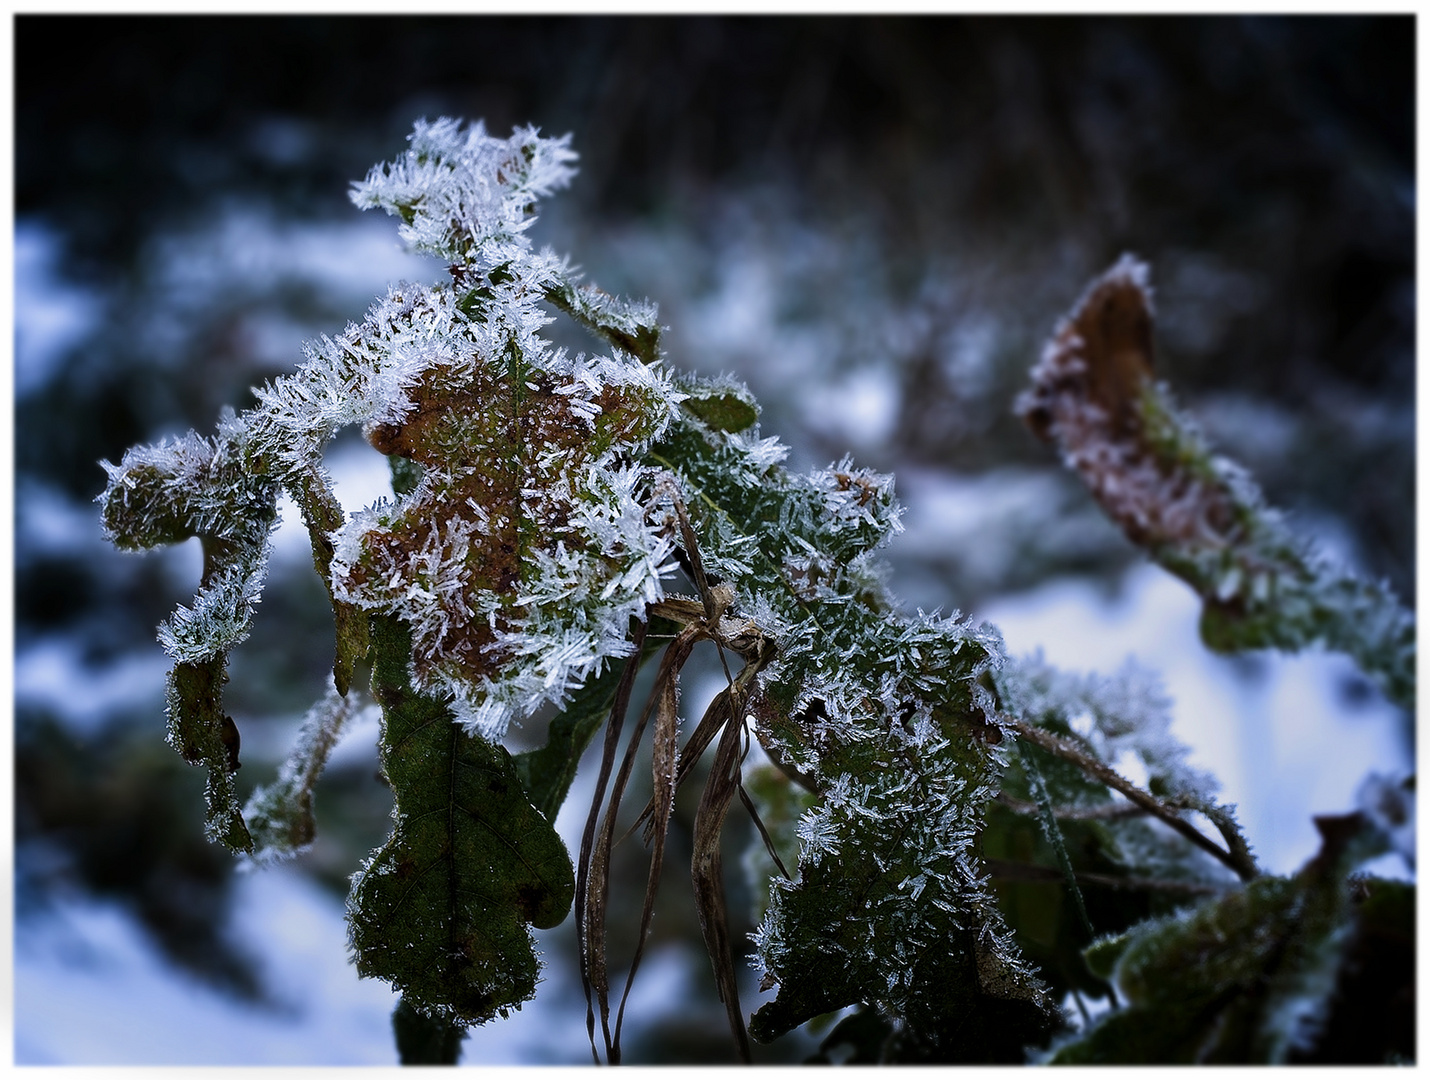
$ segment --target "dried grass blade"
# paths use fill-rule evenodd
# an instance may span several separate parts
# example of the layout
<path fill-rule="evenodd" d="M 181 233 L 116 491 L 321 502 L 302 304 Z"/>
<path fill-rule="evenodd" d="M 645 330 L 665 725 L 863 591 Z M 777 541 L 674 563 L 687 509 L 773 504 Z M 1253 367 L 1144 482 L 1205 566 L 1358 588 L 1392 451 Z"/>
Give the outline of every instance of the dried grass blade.
<path fill-rule="evenodd" d="M 737 791 L 742 802 L 760 835 L 768 853 L 783 876 L 788 880 L 792 880 L 792 876 L 783 863 L 776 849 L 772 839 L 765 828 L 756 808 L 742 784 L 737 783 Z"/>
<path fill-rule="evenodd" d="M 678 767 L 675 776 L 675 790 L 679 790 L 702 755 L 729 718 L 729 689 L 719 691 L 707 708 L 680 754 Z M 645 837 L 648 841 L 651 834 L 649 823 L 653 813 L 655 802 L 652 798 L 624 836 L 628 836 L 641 826 L 647 826 Z"/>
<path fill-rule="evenodd" d="M 727 723 L 718 744 L 713 765 L 696 814 L 693 833 L 692 880 L 703 937 L 713 967 L 717 985 L 743 1063 L 751 1063 L 751 1053 L 739 1000 L 737 980 L 732 955 L 721 868 L 720 837 L 725 817 L 738 785 L 741 723 Z"/>
<path fill-rule="evenodd" d="M 636 945 L 617 1016 L 613 1044 L 618 1059 L 625 1007 L 642 957 L 650 926 L 663 863 L 664 848 L 674 807 L 678 753 L 678 674 L 693 645 L 693 639 L 683 634 L 671 647 L 672 652 L 681 647 L 682 651 L 671 664 L 668 676 L 653 692 L 655 708 L 652 754 L 652 813 L 650 834 L 651 858 Z"/>
<path fill-rule="evenodd" d="M 672 500 L 679 522 L 683 546 L 690 564 L 693 583 L 703 603 L 706 620 L 716 619 L 716 610 L 699 552 L 698 543 L 681 499 L 677 497 Z"/>
<path fill-rule="evenodd" d="M 618 1040 L 613 1040 L 609 1024 L 609 980 L 605 947 L 606 915 L 609 892 L 609 865 L 617 814 L 634 765 L 642 735 L 665 685 L 673 682 L 693 646 L 693 637 L 682 632 L 663 653 L 651 697 L 631 735 L 620 767 L 611 788 L 611 793 L 591 854 L 591 887 L 588 896 L 588 947 L 582 955 L 589 968 L 589 979 L 597 997 L 608 1062 L 617 1065 L 620 1059 Z"/>
<path fill-rule="evenodd" d="M 615 755 L 634 683 L 642 658 L 642 648 L 647 628 L 645 622 L 635 622 L 632 628 L 633 651 L 624 668 L 613 705 L 604 743 L 602 760 L 591 808 L 583 834 L 578 862 L 574 905 L 583 991 L 587 1004 L 587 1027 L 594 1060 L 599 1063 L 594 1041 L 595 1019 L 592 1003 L 592 956 L 595 949 L 589 932 L 591 911 L 589 907 L 593 845 L 601 806 L 614 762 Z M 600 898 L 600 924 L 602 928 L 599 951 L 604 955 L 604 906 L 608 883 L 603 873 L 595 892 Z"/>

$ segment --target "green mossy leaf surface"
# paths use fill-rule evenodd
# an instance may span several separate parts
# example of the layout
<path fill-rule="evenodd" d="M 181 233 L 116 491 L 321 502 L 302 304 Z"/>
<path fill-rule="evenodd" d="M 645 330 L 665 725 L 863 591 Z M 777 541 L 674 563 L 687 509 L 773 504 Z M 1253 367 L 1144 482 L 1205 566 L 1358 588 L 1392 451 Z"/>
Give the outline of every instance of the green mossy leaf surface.
<path fill-rule="evenodd" d="M 1323 851 L 1294 877 L 1260 877 L 1227 897 L 1206 902 L 1187 912 L 1138 924 L 1121 936 L 1100 941 L 1086 952 L 1090 969 L 1114 980 L 1123 1003 L 1076 1039 L 1056 1048 L 1049 1060 L 1059 1064 L 1281 1064 L 1315 1047 L 1332 1005 L 1332 996 L 1356 932 L 1357 916 L 1346 875 L 1351 867 L 1376 851 L 1380 840 L 1359 815 L 1316 819 L 1324 838 Z"/>
<path fill-rule="evenodd" d="M 394 832 L 356 877 L 349 901 L 350 937 L 360 975 L 383 977 L 401 991 L 408 1006 L 431 1017 L 472 1024 L 503 1015 L 534 995 L 539 968 L 530 929 L 559 925 L 569 911 L 575 890 L 570 856 L 547 819 L 532 805 L 507 750 L 464 732 L 442 700 L 414 692 L 408 679 L 409 633 L 397 619 L 374 616 L 372 631 L 374 650 L 373 693 L 383 709 L 382 762 L 396 799 Z"/>

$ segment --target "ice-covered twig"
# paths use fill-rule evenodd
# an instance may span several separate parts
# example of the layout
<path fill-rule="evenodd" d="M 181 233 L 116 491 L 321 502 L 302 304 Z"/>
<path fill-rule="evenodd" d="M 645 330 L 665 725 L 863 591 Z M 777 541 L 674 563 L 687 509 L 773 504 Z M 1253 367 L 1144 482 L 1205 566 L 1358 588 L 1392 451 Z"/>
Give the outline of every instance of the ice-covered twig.
<path fill-rule="evenodd" d="M 1134 785 L 1108 766 L 1085 752 L 1071 742 L 1015 717 L 1006 717 L 1007 722 L 1019 736 L 1076 765 L 1090 776 L 1123 795 L 1232 869 L 1244 880 L 1250 880 L 1259 875 L 1259 871 L 1249 859 L 1236 851 L 1229 851 L 1220 847 L 1158 799 Z"/>

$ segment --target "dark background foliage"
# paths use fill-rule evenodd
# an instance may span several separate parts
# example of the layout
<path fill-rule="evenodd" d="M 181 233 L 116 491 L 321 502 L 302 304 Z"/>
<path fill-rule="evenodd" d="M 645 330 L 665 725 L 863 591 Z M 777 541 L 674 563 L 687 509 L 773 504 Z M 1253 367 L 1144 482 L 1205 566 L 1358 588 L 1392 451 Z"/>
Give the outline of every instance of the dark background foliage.
<path fill-rule="evenodd" d="M 166 434 L 209 429 L 221 404 L 249 405 L 248 387 L 296 363 L 253 344 L 254 313 L 278 316 L 310 337 L 361 316 L 362 303 L 275 278 L 193 293 L 165 262 L 166 242 L 185 234 L 221 264 L 221 233 L 204 229 L 234 207 L 263 205 L 284 220 L 346 223 L 356 215 L 341 193 L 375 161 L 393 158 L 417 115 L 483 117 L 495 134 L 530 121 L 550 134 L 573 131 L 582 172 L 540 226 L 605 286 L 659 300 L 676 366 L 741 373 L 766 403 L 766 429 L 793 444 L 797 461 L 827 460 L 846 448 L 838 433 L 776 379 L 781 346 L 691 331 L 730 260 L 755 251 L 774 272 L 772 325 L 793 332 L 828 325 L 808 374 L 822 380 L 884 362 L 896 385 L 893 421 L 858 451 L 868 463 L 970 475 L 1001 465 L 1039 471 L 1064 487 L 1047 514 L 1089 523 L 986 573 L 950 552 L 923 552 L 908 581 L 938 581 L 958 606 L 1062 571 L 1113 573 L 1133 557 L 1012 419 L 1010 406 L 1042 339 L 1088 278 L 1130 248 L 1151 261 L 1159 291 L 1162 371 L 1215 439 L 1252 468 L 1272 501 L 1332 530 L 1363 569 L 1414 595 L 1414 19 L 1399 17 L 805 17 L 22 17 L 15 28 L 17 226 L 44 228 L 64 254 L 57 277 L 91 298 L 99 315 L 42 377 L 17 384 L 16 656 L 63 639 L 98 673 L 153 647 L 153 627 L 187 591 L 164 560 L 119 559 L 93 538 L 57 540 L 40 525 L 42 507 L 82 520 L 104 479 L 95 462 Z M 119 704 L 80 730 L 50 705 L 16 702 L 18 917 L 63 887 L 123 897 L 178 962 L 251 997 L 264 990 L 222 928 L 231 869 L 197 834 L 200 779 L 160 745 L 157 691 L 145 707 Z M 230 697 L 236 713 L 293 719 L 318 692 L 331 647 L 317 583 L 271 584 L 261 616 L 275 629 L 238 651 Z M 320 796 L 336 839 L 309 864 L 337 889 L 386 824 L 361 770 L 331 776 Z M 644 1052 L 683 1061 L 723 1053 L 716 1034 L 663 1029 Z M 974 378 L 958 359 L 958 332 L 976 318 L 993 319 Z M 23 364 L 27 315 L 16 312 Z"/>

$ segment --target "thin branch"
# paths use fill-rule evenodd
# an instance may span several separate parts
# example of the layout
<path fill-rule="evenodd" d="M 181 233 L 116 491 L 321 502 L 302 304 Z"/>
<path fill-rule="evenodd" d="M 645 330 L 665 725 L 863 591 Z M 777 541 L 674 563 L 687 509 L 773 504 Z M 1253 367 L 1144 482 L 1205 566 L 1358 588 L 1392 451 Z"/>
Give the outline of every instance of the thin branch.
<path fill-rule="evenodd" d="M 1066 887 L 1072 898 L 1089 940 L 1097 936 L 1087 912 L 1072 863 L 1065 846 L 1053 809 L 1050 796 L 1042 775 L 1025 742 L 1019 745 L 1022 764 L 1026 773 L 1038 807 L 1040 823 L 1047 839 L 1053 848 L 1064 876 Z"/>
<path fill-rule="evenodd" d="M 1079 871 L 1075 876 L 1080 885 L 1093 885 L 1132 890 L 1176 892 L 1194 895 L 1222 895 L 1229 888 L 1209 883 L 1138 877 L 1123 877 Z M 989 858 L 983 861 L 994 880 L 1040 882 L 1062 882 L 1065 878 L 1060 870 L 1035 864 Z"/>
<path fill-rule="evenodd" d="M 1117 820 L 1141 816 L 1149 812 L 1144 808 L 1132 802 L 1110 802 L 1091 806 L 1058 806 L 1053 808 L 1054 816 L 1060 820 Z M 1037 815 L 1040 811 L 1036 803 L 1018 799 L 1001 792 L 994 800 L 1015 813 L 1027 816 Z"/>
<path fill-rule="evenodd" d="M 1134 785 L 1108 766 L 1092 757 L 1068 741 L 1006 713 L 1003 718 L 1023 737 L 1055 755 L 1075 764 L 1090 776 L 1118 791 L 1229 867 L 1245 881 L 1259 876 L 1259 871 L 1248 860 L 1222 848 L 1153 796 Z"/>

